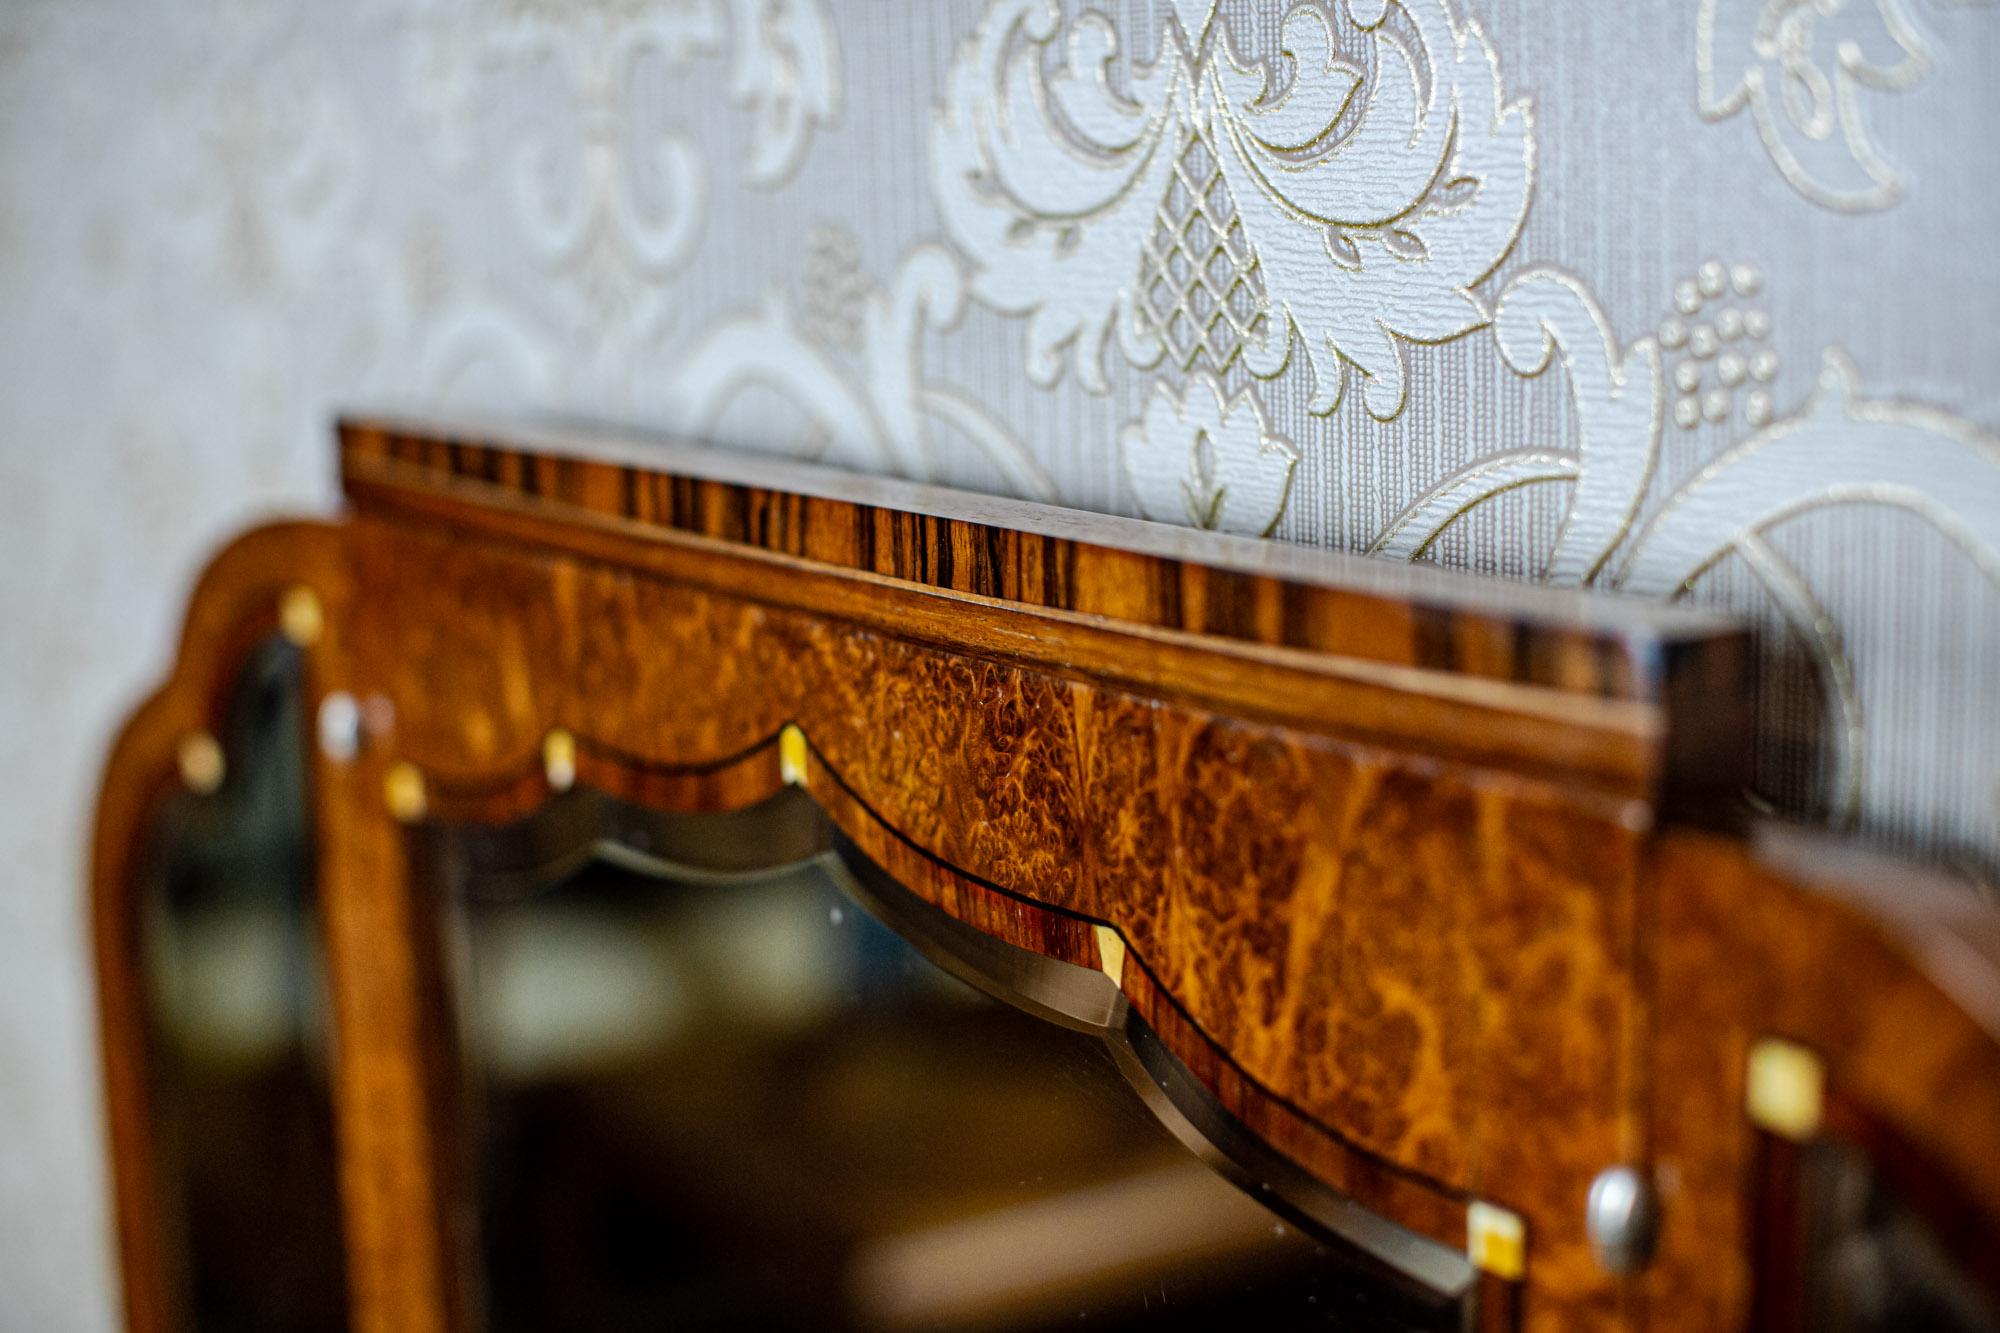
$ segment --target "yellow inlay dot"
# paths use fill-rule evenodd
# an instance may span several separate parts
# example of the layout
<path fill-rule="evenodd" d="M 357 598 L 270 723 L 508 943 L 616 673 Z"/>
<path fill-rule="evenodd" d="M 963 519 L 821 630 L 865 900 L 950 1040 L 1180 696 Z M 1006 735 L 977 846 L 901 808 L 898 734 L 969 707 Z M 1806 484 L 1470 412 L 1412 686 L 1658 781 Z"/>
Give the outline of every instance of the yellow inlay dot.
<path fill-rule="evenodd" d="M 804 785 L 807 775 L 808 747 L 805 735 L 797 725 L 788 723 L 781 730 L 779 737 L 779 754 L 782 780 L 789 785 Z"/>
<path fill-rule="evenodd" d="M 1117 985 L 1122 986 L 1122 976 L 1126 954 L 1125 943 L 1114 928 L 1108 925 L 1098 924 L 1093 927 L 1100 960 L 1100 969 Z"/>
<path fill-rule="evenodd" d="M 576 780 L 576 741 L 570 733 L 562 729 L 554 729 L 545 737 L 542 752 L 545 775 L 549 786 L 554 792 L 570 791 Z"/>
<path fill-rule="evenodd" d="M 1823 1116 L 1825 1068 L 1819 1056 L 1802 1045 L 1774 1038 L 1759 1040 L 1749 1051 L 1746 1080 L 1746 1108 L 1752 1123 L 1765 1131 L 1795 1141 L 1807 1141 L 1817 1133 Z"/>
<path fill-rule="evenodd" d="M 302 585 L 289 588 L 280 599 L 280 626 L 285 637 L 300 647 L 309 646 L 318 640 L 324 628 L 324 615 L 321 601 L 313 590 Z"/>
<path fill-rule="evenodd" d="M 423 776 L 415 766 L 407 762 L 397 762 L 388 769 L 384 779 L 385 797 L 390 812 L 399 822 L 410 823 L 422 819 L 427 809 L 427 799 Z"/>
<path fill-rule="evenodd" d="M 1470 1261 L 1480 1270 L 1507 1280 L 1519 1280 L 1523 1275 L 1525 1264 L 1525 1226 L 1519 1215 L 1507 1209 L 1476 1199 L 1469 1205 L 1467 1215 L 1467 1248 Z"/>
<path fill-rule="evenodd" d="M 176 755 L 178 769 L 185 787 L 198 794 L 211 794 L 219 789 L 226 775 L 226 763 L 223 751 L 216 738 L 204 730 L 185 735 L 178 744 Z"/>

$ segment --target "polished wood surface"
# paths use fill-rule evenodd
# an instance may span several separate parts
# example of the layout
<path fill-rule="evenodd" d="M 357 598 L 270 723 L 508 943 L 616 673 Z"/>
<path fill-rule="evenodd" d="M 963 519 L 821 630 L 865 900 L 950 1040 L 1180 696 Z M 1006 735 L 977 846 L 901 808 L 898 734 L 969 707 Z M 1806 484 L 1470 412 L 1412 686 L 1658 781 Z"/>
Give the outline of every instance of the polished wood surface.
<path fill-rule="evenodd" d="M 463 1326 L 463 1243 L 449 1196 L 453 1080 L 434 945 L 388 785 L 408 818 L 511 819 L 548 798 L 542 747 L 552 731 L 575 737 L 575 780 L 664 811 L 739 810 L 796 780 L 861 849 L 919 895 L 986 933 L 1071 962 L 1102 964 L 1100 925 L 1123 942 L 1122 989 L 1163 1041 L 1236 1116 L 1326 1184 L 1427 1237 L 1464 1247 L 1469 1208 L 1496 1208 L 1524 1223 L 1525 1272 L 1491 1279 L 1482 1311 L 1532 1328 L 1741 1326 L 1750 1309 L 1751 1125 L 1743 1110 L 1747 1051 L 1777 1034 L 1819 1053 L 1831 1085 L 1962 1191 L 1977 1218 L 2000 1220 L 2000 930 L 1960 887 L 1738 820 L 1750 716 L 1747 638 L 1735 627 L 1691 613 L 1412 571 L 663 445 L 508 443 L 449 428 L 352 421 L 341 434 L 349 513 L 334 525 L 271 528 L 229 549 L 199 589 L 174 677 L 127 731 L 108 769 L 96 843 L 96 914 L 128 1311 L 136 1329 L 162 1326 L 144 1140 L 131 858 L 182 737 L 204 728 L 244 646 L 272 627 L 286 589 L 310 588 L 325 612 L 309 654 L 315 695 L 348 690 L 371 720 L 353 757 L 321 756 L 314 776 L 340 1071 L 337 1098 L 355 1311 L 365 1328 Z M 1659 1182 L 1665 1222 L 1658 1257 L 1636 1278 L 1606 1272 L 1587 1243 L 1584 1200 L 1596 1172 L 1626 1162 Z M 788 773 L 779 737 L 802 734 L 805 762 Z"/>
<path fill-rule="evenodd" d="M 343 479 L 358 507 L 420 520 L 427 517 L 584 556 L 603 555 L 696 585 L 755 591 L 759 600 L 830 612 L 872 628 L 1048 666 L 1069 663 L 1125 685 L 1314 725 L 1448 749 L 1542 773 L 1562 766 L 1609 790 L 1693 805 L 1736 790 L 1748 756 L 1748 641 L 1739 629 L 1703 613 L 1492 581 L 929 488 L 656 443 L 650 468 L 616 460 L 649 452 L 600 441 L 590 452 L 541 455 L 457 435 L 352 422 L 342 432 Z"/>

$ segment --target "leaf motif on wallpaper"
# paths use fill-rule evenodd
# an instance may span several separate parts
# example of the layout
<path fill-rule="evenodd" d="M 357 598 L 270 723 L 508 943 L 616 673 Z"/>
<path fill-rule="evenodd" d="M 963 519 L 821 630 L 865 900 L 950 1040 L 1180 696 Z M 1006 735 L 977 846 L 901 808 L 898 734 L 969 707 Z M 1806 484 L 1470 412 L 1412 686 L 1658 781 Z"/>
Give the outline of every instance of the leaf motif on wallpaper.
<path fill-rule="evenodd" d="M 837 121 L 843 99 L 836 31 L 824 0 L 684 0 L 615 10 L 530 1 L 501 16 L 452 0 L 432 0 L 399 17 L 409 26 L 413 96 L 449 166 L 468 167 L 481 93 L 493 72 L 547 65 L 561 72 L 572 95 L 573 126 L 552 137 L 544 123 L 516 150 L 512 188 L 516 214 L 526 238 L 548 265 L 566 266 L 590 245 L 621 242 L 643 271 L 657 277 L 678 269 L 690 255 L 706 202 L 704 163 L 690 138 L 638 124 L 630 111 L 638 67 L 650 57 L 681 77 L 701 58 L 728 57 L 727 97 L 751 113 L 751 146 L 742 171 L 751 186 L 775 189 L 794 178 L 815 132 Z M 633 183 L 646 173 L 658 176 L 655 203 L 640 200 Z M 628 157 L 650 156 L 643 172 Z"/>
<path fill-rule="evenodd" d="M 526 317 L 538 343 L 563 349 L 551 391 L 588 398 L 596 411 L 637 409 L 651 388 L 632 369 L 660 361 L 685 310 L 673 283 L 699 251 L 717 174 L 695 133 L 659 105 L 666 86 L 721 108 L 726 101 L 748 110 L 748 149 L 738 170 L 752 188 L 775 188 L 794 178 L 815 132 L 838 118 L 842 93 L 836 35 L 825 0 L 649 0 L 642 4 L 572 5 L 555 0 L 520 0 L 500 13 L 465 0 L 399 0 L 393 12 L 409 65 L 411 105 L 461 194 L 455 212 L 495 218 L 540 271 L 526 289 L 505 297 L 485 282 L 472 298 L 482 309 Z M 539 83 L 541 114 L 527 121 L 499 113 Z M 446 380 L 480 382 L 492 360 L 482 352 Z M 478 336 L 446 347 L 504 347 L 491 318 Z M 447 269 L 427 254 L 425 268 Z"/>
<path fill-rule="evenodd" d="M 579 15 L 529 10 L 502 22 L 465 17 L 480 35 L 469 58 L 478 70 L 551 68 L 561 74 L 572 114 L 538 121 L 512 149 L 509 198 L 518 232 L 545 269 L 570 272 L 601 306 L 616 303 L 615 292 L 628 278 L 628 265 L 655 279 L 682 269 L 694 251 L 707 202 L 707 172 L 698 149 L 686 135 L 645 123 L 630 113 L 633 79 L 647 58 L 678 69 L 720 41 L 720 24 L 707 5 L 681 4 L 634 17 L 595 12 Z M 658 180 L 645 199 L 636 187 L 642 176 Z M 650 159 L 642 172 L 634 160 L 643 155 Z"/>
<path fill-rule="evenodd" d="M 1822 607 L 1805 573 L 1783 559 L 1765 538 L 1771 529 L 1810 510 L 1844 504 L 1883 505 L 1913 512 L 1958 546 L 1996 587 L 2000 587 L 2000 442 L 1956 418 L 1928 407 L 1864 401 L 1859 395 L 1857 371 L 1844 352 L 1827 349 L 1816 393 L 1802 411 L 1729 448 L 1681 486 L 1651 514 L 1621 559 L 1614 586 L 1640 594 L 1678 596 L 1727 555 L 1738 554 L 1769 591 L 1794 629 L 1814 648 L 1825 684 L 1843 713 L 1842 751 L 1837 758 L 1834 807 L 1842 819 L 1852 818 L 1860 803 L 1863 729 L 1853 669 L 1836 625 Z"/>
<path fill-rule="evenodd" d="M 141 155 L 159 166 L 163 237 L 181 250 L 178 262 L 195 263 L 228 293 L 241 300 L 272 297 L 281 305 L 298 299 L 343 259 L 363 220 L 371 162 L 362 111 L 323 54 L 294 38 L 256 51 L 256 58 L 185 81 L 149 121 Z"/>
<path fill-rule="evenodd" d="M 1579 281 L 1555 270 L 1535 269 L 1515 279 L 1503 293 L 1493 328 L 1504 362 L 1519 375 L 1536 378 L 1560 362 L 1577 415 L 1581 445 L 1575 453 L 1532 447 L 1483 458 L 1421 496 L 1388 524 L 1371 546 L 1371 552 L 1409 560 L 1422 555 L 1447 526 L 1471 507 L 1503 491 L 1544 481 L 1574 481 L 1575 490 L 1544 574 L 1549 581 L 1575 587 L 1592 579 L 1625 533 L 1651 479 L 1657 457 L 1663 398 L 1660 355 L 1653 339 L 1646 337 L 1621 352 L 1602 312 Z"/>
<path fill-rule="evenodd" d="M 1840 349 L 1826 350 L 1816 392 L 1800 412 L 1730 447 L 1690 478 L 1649 515 L 1619 563 L 1614 586 L 1647 594 L 1678 594 L 1732 550 L 1743 534 L 1757 534 L 1810 510 L 1840 504 L 1871 504 L 1905 509 L 1922 518 L 1965 552 L 1987 578 L 2000 585 L 2000 441 L 1950 414 L 1925 406 L 1862 399 L 1857 368 Z"/>
<path fill-rule="evenodd" d="M 904 258 L 887 291 L 843 273 L 838 280 L 809 281 L 807 310 L 773 290 L 761 311 L 726 319 L 699 341 L 674 370 L 669 387 L 670 415 L 684 432 L 716 437 L 725 412 L 750 389 L 773 391 L 803 414 L 818 434 L 822 457 L 857 470 L 888 470 L 923 481 L 933 475 L 935 454 L 955 440 L 970 445 L 1023 497 L 1054 499 L 1053 482 L 1003 422 L 961 390 L 926 380 L 921 365 L 923 336 L 955 328 L 967 302 L 964 276 L 955 258 L 937 245 L 920 245 Z M 824 308 L 828 293 L 852 306 L 839 318 Z M 852 254 L 853 244 L 821 244 L 815 253 Z M 773 441 L 762 437 L 733 441 L 744 447 L 769 450 Z M 845 353 L 849 329 L 858 329 L 858 358 Z"/>
<path fill-rule="evenodd" d="M 1657 504 L 1646 506 L 1658 465 L 1664 395 L 1659 349 L 1650 334 L 1622 350 L 1588 291 L 1570 275 L 1539 268 L 1516 276 L 1502 295 L 1493 329 L 1504 360 L 1517 374 L 1536 377 L 1561 361 L 1578 421 L 1580 446 L 1574 453 L 1530 447 L 1487 457 L 1434 485 L 1387 525 L 1372 547 L 1378 553 L 1408 559 L 1420 557 L 1453 522 L 1499 494 L 1526 485 L 1562 480 L 1574 485 L 1545 576 L 1559 585 L 1591 585 L 1646 595 L 1677 598 L 1726 556 L 1739 554 L 1815 657 L 1843 721 L 1835 784 L 1837 812 L 1851 818 L 1859 803 L 1861 720 L 1852 664 L 1808 577 L 1782 558 L 1766 538 L 1772 529 L 1808 511 L 1845 503 L 1890 506 L 1916 514 L 1961 548 L 1987 578 L 2000 587 L 2000 441 L 1946 413 L 1927 407 L 1864 400 L 1853 364 L 1838 349 L 1827 350 L 1817 392 L 1801 410 L 1727 447 Z"/>
<path fill-rule="evenodd" d="M 973 263 L 973 295 L 1000 312 L 1026 318 L 1027 368 L 1036 384 L 1053 385 L 1069 362 L 1087 390 L 1106 390 L 1105 348 L 1113 336 L 1131 364 L 1226 371 L 1240 356 L 1257 376 L 1276 377 L 1297 353 L 1311 378 L 1310 411 L 1324 415 L 1339 405 L 1350 368 L 1364 379 L 1366 407 L 1382 420 L 1398 415 L 1405 399 L 1404 342 L 1444 342 L 1485 326 L 1489 315 L 1474 291 L 1511 250 L 1529 205 L 1534 147 L 1527 105 L 1505 102 L 1494 54 L 1477 24 L 1458 21 L 1448 0 L 1356 0 L 1292 7 L 1282 31 L 1293 74 L 1242 58 L 1213 1 L 1178 0 L 1157 58 L 1116 87 L 1121 35 L 1104 15 L 1088 12 L 1066 26 L 1054 0 L 995 0 L 955 60 L 932 129 L 933 187 L 950 239 Z M 1360 60 L 1343 55 L 1337 35 L 1366 51 Z"/>
<path fill-rule="evenodd" d="M 1213 376 L 1199 371 L 1187 379 L 1177 395 L 1163 380 L 1154 382 L 1142 419 L 1127 426 L 1120 436 L 1125 472 L 1147 518 L 1258 536 L 1269 536 L 1284 514 L 1299 454 L 1293 443 L 1272 433 L 1262 405 L 1248 387 L 1229 400 Z"/>
<path fill-rule="evenodd" d="M 1903 183 L 1898 170 L 1880 154 L 1869 133 L 1864 106 L 1872 95 L 1911 90 L 1929 74 L 1932 52 L 1898 0 L 1858 0 L 1830 5 L 1820 0 L 1703 0 L 1697 20 L 1696 55 L 1700 114 L 1710 122 L 1727 121 L 1747 109 L 1766 151 L 1788 183 L 1812 202 L 1836 211 L 1861 212 L 1885 209 L 1901 198 Z"/>
<path fill-rule="evenodd" d="M 406 324 L 406 344 L 414 344 L 414 396 L 428 404 L 458 406 L 475 404 L 487 411 L 526 411 L 550 399 L 559 381 L 557 349 L 499 303 L 473 299 L 457 302 L 434 319 L 412 328 Z"/>
<path fill-rule="evenodd" d="M 829 127 L 839 119 L 842 99 L 839 52 L 833 21 L 823 0 L 728 0 L 735 37 L 730 59 L 729 94 L 734 103 L 749 108 L 754 116 L 752 150 L 745 169 L 750 184 L 768 190 L 788 183 L 802 164 L 816 129 Z"/>

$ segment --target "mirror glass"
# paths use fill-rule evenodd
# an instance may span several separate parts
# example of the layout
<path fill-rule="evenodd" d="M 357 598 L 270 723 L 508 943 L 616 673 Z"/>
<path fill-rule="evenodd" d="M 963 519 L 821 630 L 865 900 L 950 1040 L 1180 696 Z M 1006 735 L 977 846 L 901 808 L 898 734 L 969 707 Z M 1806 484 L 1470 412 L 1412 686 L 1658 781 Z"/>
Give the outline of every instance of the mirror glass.
<path fill-rule="evenodd" d="M 1804 1146 L 1799 1157 L 1800 1186 L 1805 1200 L 1798 1214 L 1805 1268 L 1803 1327 L 1833 1333 L 1888 1333 L 1921 1329 L 1931 1333 L 2000 1333 L 2000 1314 L 1990 1293 L 1954 1252 L 1926 1213 L 1968 1214 L 1901 1189 L 1868 1153 L 1831 1134 Z M 1975 1238 L 1957 1249 L 1986 1248 Z M 1996 1266 L 1989 1257 L 1985 1265 L 1989 1282 Z"/>
<path fill-rule="evenodd" d="M 162 801 L 150 842 L 140 900 L 153 1137 L 162 1214 L 157 1227 L 168 1269 L 169 1301 L 177 1326 L 217 1333 L 239 1330 L 338 1330 L 347 1324 L 329 1091 L 328 1024 L 315 910 L 300 657 L 293 645 L 276 639 L 253 652 L 238 678 L 219 737 L 225 762 L 220 787 L 205 795 L 178 789 Z"/>
<path fill-rule="evenodd" d="M 1101 1037 L 1036 1018 L 955 978 L 860 906 L 829 853 L 783 872 L 701 881 L 592 860 L 551 887 L 458 875 L 463 1041 L 475 1093 L 470 1130 L 479 1210 L 484 1322 L 491 1330 L 659 1328 L 695 1329 L 1458 1328 L 1463 1314 L 1353 1261 L 1219 1175 L 1148 1112 Z"/>

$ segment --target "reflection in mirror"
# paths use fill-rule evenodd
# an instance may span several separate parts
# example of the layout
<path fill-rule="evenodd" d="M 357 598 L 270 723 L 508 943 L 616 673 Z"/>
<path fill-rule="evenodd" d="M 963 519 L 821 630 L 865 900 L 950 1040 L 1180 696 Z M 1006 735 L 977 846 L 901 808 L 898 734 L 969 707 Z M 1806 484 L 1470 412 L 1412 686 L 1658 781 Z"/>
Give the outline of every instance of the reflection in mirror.
<path fill-rule="evenodd" d="M 1928 1333 L 2000 1333 L 2000 1312 L 1974 1275 L 1961 1265 L 1913 1200 L 1888 1179 L 1867 1154 L 1836 1136 L 1827 1136 L 1802 1147 L 1799 1160 L 1806 1308 L 1800 1326 L 1826 1333 L 1895 1333 L 1900 1330 L 1924 1330 Z M 1997 1267 L 1989 1256 L 1986 1268 Z"/>
<path fill-rule="evenodd" d="M 296 647 L 277 639 L 252 652 L 238 678 L 220 737 L 224 764 L 219 788 L 205 795 L 178 789 L 162 801 L 150 842 L 140 900 L 153 1135 L 162 1214 L 158 1227 L 169 1271 L 169 1301 L 177 1327 L 217 1333 L 239 1330 L 335 1330 L 347 1325 L 328 1078 L 328 1035 L 315 913 L 302 712 L 302 663 Z"/>
<path fill-rule="evenodd" d="M 491 1330 L 786 1327 L 844 1329 L 1224 1328 L 1457 1329 L 1466 1316 L 1459 1303 L 1378 1268 L 1224 1179 L 1149 1112 L 1104 1036 L 1037 1018 L 954 977 L 880 919 L 884 890 L 854 878 L 836 851 L 770 874 L 697 875 L 644 865 L 627 828 L 616 846 L 540 885 L 523 874 L 480 871 L 479 832 L 460 831 L 443 873 L 460 905 L 462 1038 L 475 1095 L 471 1128 L 483 1257 L 483 1320 Z M 553 807 L 544 818 L 574 830 L 611 806 L 588 801 Z M 906 911 L 944 915 L 902 890 L 904 902 L 883 915 L 906 929 Z"/>

